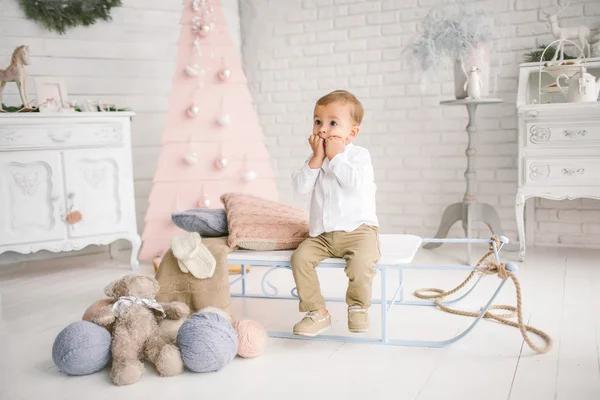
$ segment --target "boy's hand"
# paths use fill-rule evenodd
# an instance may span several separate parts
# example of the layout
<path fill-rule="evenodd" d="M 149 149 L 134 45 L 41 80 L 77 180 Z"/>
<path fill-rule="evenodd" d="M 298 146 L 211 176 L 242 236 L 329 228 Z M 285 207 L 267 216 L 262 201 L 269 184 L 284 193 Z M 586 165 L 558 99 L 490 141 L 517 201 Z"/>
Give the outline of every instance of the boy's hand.
<path fill-rule="evenodd" d="M 309 162 L 309 166 L 313 169 L 321 168 L 322 163 L 325 158 L 325 140 L 316 135 L 311 135 L 308 140 L 311 147 L 313 151 L 313 156 Z"/>
<path fill-rule="evenodd" d="M 327 139 L 326 146 L 326 155 L 330 161 L 335 155 L 336 155 L 344 151 L 345 145 L 344 140 L 339 137 L 332 136 Z"/>
<path fill-rule="evenodd" d="M 324 139 L 316 135 L 311 135 L 308 140 L 311 147 L 313 151 L 313 155 L 318 158 L 323 159 L 325 158 L 325 152 Z"/>

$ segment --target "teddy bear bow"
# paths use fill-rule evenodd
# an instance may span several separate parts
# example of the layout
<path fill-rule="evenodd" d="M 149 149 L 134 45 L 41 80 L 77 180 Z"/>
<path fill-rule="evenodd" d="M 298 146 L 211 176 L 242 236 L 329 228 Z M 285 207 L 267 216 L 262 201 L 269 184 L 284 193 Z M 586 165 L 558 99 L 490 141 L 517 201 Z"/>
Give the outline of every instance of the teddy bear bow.
<path fill-rule="evenodd" d="M 129 308 L 135 304 L 142 304 L 148 308 L 156 310 L 160 312 L 163 317 L 165 314 L 163 307 L 157 302 L 153 299 L 143 298 L 139 298 L 132 296 L 124 296 L 117 299 L 119 300 L 113 304 L 112 310 L 116 317 L 121 317 L 125 312 Z"/>

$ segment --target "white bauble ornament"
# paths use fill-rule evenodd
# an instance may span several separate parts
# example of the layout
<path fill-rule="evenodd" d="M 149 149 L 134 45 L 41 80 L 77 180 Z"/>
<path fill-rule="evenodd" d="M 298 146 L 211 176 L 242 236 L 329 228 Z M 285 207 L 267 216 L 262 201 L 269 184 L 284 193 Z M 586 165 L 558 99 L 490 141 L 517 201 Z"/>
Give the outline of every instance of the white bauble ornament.
<path fill-rule="evenodd" d="M 209 34 L 212 30 L 212 26 L 210 25 L 203 24 L 198 27 L 198 31 L 200 36 L 205 37 L 209 35 Z"/>
<path fill-rule="evenodd" d="M 185 73 L 190 77 L 195 77 L 199 75 L 200 71 L 198 65 L 189 65 L 185 67 Z"/>
<path fill-rule="evenodd" d="M 230 78 L 231 74 L 231 70 L 230 70 L 227 68 L 223 68 L 218 71 L 217 75 L 220 81 L 226 81 Z"/>
<path fill-rule="evenodd" d="M 231 122 L 231 118 L 229 114 L 224 114 L 217 119 L 217 122 L 222 126 L 226 126 L 230 124 Z"/>
<path fill-rule="evenodd" d="M 191 165 L 197 164 L 198 162 L 198 157 L 196 152 L 189 152 L 191 153 L 187 153 L 183 158 L 185 162 Z"/>
<path fill-rule="evenodd" d="M 206 198 L 205 198 L 200 202 L 199 202 L 198 206 L 201 207 L 210 207 L 210 199 Z"/>
<path fill-rule="evenodd" d="M 199 112 L 199 108 L 197 105 L 193 104 L 187 109 L 187 115 L 192 118 L 197 116 Z"/>
<path fill-rule="evenodd" d="M 244 173 L 243 178 L 243 180 L 247 182 L 249 182 L 254 181 L 257 177 L 257 173 L 253 170 L 248 170 Z"/>
<path fill-rule="evenodd" d="M 215 163 L 217 167 L 217 168 L 222 169 L 226 168 L 228 163 L 228 160 L 225 158 L 219 158 L 221 159 L 217 159 Z"/>

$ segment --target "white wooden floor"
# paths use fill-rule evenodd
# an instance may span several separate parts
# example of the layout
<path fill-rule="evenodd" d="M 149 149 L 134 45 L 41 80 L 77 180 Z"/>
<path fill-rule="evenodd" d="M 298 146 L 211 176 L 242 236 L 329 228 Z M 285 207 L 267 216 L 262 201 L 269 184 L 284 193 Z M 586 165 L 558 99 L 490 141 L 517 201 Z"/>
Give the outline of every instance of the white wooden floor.
<path fill-rule="evenodd" d="M 124 252 L 116 261 L 103 254 L 4 266 L 0 270 L 0 399 L 159 399 L 297 399 L 524 399 L 600 399 L 600 362 L 598 346 L 600 335 L 600 251 L 533 248 L 518 275 L 522 283 L 526 321 L 551 334 L 555 342 L 553 350 L 544 356 L 533 353 L 523 342 L 518 330 L 485 320 L 462 341 L 443 349 L 393 347 L 375 345 L 270 339 L 266 353 L 260 358 L 249 360 L 237 358 L 219 373 L 195 374 L 188 371 L 174 378 L 159 378 L 150 365 L 140 383 L 125 387 L 113 386 L 108 377 L 108 370 L 87 377 L 67 377 L 58 371 L 51 360 L 51 348 L 55 337 L 64 326 L 80 318 L 87 306 L 103 295 L 103 287 L 110 281 L 130 272 Z M 472 321 L 468 318 L 448 315 L 432 308 L 405 307 L 392 310 L 390 332 L 392 337 L 410 337 L 422 339 L 442 339 L 453 335 Z M 296 301 L 233 299 L 237 318 L 252 318 L 275 330 L 288 330 L 300 317 Z M 406 272 L 408 294 L 417 287 L 434 286 L 449 289 L 464 278 L 465 272 Z M 420 251 L 415 262 L 451 263 L 462 262 L 463 248 L 446 246 L 434 251 Z M 343 295 L 345 280 L 342 271 L 324 271 L 320 276 L 326 294 Z M 345 304 L 332 302 L 329 307 L 334 320 L 333 334 L 347 335 Z M 471 309 L 478 307 L 499 281 L 491 276 L 463 307 Z M 290 290 L 292 281 L 288 271 L 274 273 L 283 290 Z M 514 290 L 509 283 L 498 302 L 515 304 Z M 371 334 L 378 334 L 379 306 L 373 306 L 371 316 L 374 327 Z M 262 268 L 254 268 L 248 275 L 257 291 Z M 142 265 L 142 274 L 153 274 L 150 265 Z M 505 259 L 514 261 L 515 253 L 504 252 Z M 374 296 L 378 296 L 380 282 L 376 279 Z"/>

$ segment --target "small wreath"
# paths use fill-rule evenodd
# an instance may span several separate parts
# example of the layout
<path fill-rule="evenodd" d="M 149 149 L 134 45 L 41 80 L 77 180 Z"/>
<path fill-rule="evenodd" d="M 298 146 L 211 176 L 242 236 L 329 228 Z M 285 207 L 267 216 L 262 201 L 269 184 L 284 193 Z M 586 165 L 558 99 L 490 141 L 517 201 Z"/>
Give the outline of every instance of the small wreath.
<path fill-rule="evenodd" d="M 112 20 L 110 13 L 111 8 L 122 6 L 121 0 L 19 0 L 20 5 L 27 18 L 40 23 L 47 29 L 64 35 L 67 29 L 78 26 L 89 26 L 95 23 L 99 19 L 106 21 Z"/>

